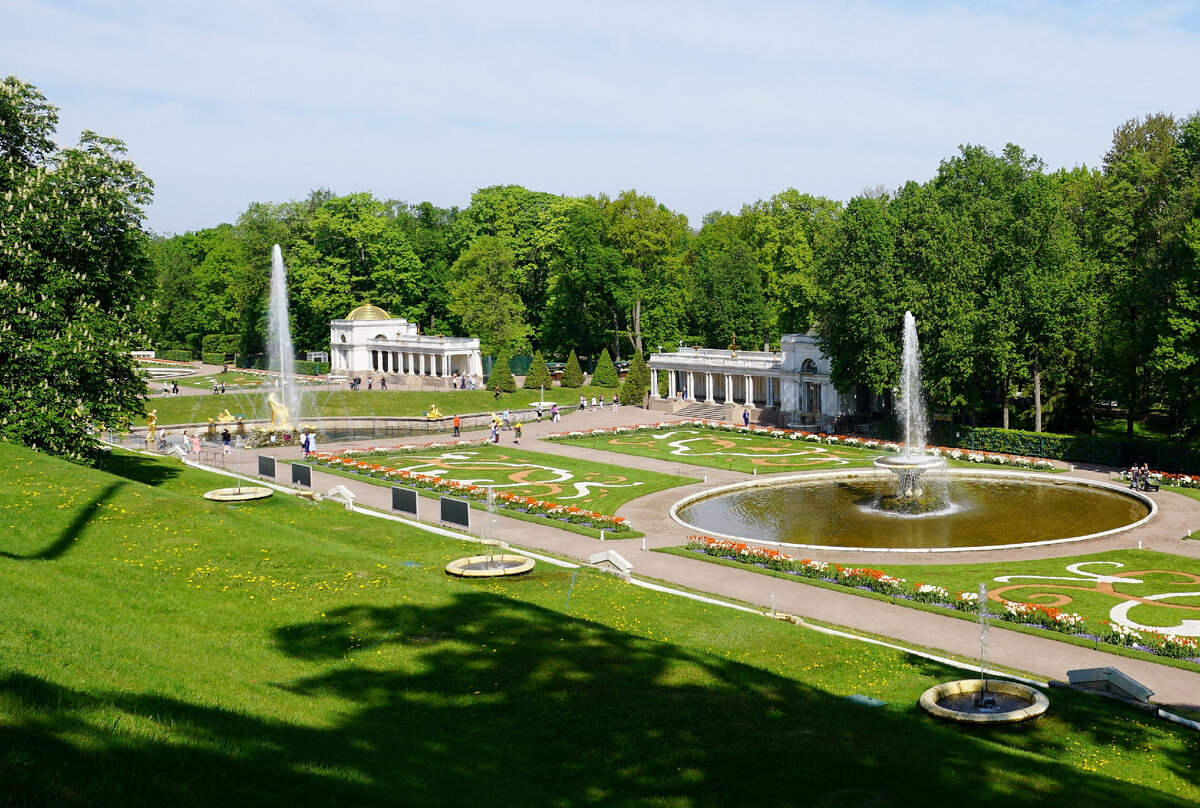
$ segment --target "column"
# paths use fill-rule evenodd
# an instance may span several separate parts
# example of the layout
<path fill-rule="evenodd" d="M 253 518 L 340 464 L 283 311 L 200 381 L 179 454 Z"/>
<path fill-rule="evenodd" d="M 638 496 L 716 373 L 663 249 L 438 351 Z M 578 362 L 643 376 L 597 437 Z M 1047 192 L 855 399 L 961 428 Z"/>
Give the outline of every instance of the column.
<path fill-rule="evenodd" d="M 706 372 L 705 376 L 706 382 L 706 394 L 705 403 L 713 404 L 716 403 L 713 395 L 714 389 L 713 374 L 710 372 Z"/>
<path fill-rule="evenodd" d="M 724 375 L 724 403 L 736 403 L 733 398 L 732 383 L 732 375 L 728 373 Z"/>
<path fill-rule="evenodd" d="M 751 408 L 754 404 L 753 377 L 748 374 L 744 376 L 745 384 L 745 405 Z"/>
<path fill-rule="evenodd" d="M 659 384 L 658 369 L 650 369 L 651 391 L 651 399 L 660 399 L 659 388 Z"/>
<path fill-rule="evenodd" d="M 766 394 L 766 406 L 770 407 L 774 405 L 775 401 L 774 393 L 775 379 L 768 375 L 765 379 L 767 387 Z"/>
<path fill-rule="evenodd" d="M 695 398 L 694 375 L 693 371 L 686 371 L 686 385 L 684 386 L 685 396 L 685 401 L 689 395 L 693 401 Z"/>
<path fill-rule="evenodd" d="M 415 375 L 415 370 L 414 355 L 411 351 L 407 353 L 407 371 L 406 371 L 408 375 Z"/>

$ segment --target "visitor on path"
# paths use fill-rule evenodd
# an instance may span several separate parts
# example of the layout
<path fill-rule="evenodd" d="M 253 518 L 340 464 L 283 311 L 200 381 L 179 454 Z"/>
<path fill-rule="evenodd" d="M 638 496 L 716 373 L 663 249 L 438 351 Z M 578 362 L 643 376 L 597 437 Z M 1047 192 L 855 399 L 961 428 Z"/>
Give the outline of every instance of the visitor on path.
<path fill-rule="evenodd" d="M 519 445 L 522 432 L 522 426 L 519 421 L 514 424 L 513 428 L 514 432 L 514 443 Z"/>
<path fill-rule="evenodd" d="M 367 383 L 367 387 L 368 391 L 372 390 L 373 384 L 373 376 L 369 375 L 368 378 Z"/>
<path fill-rule="evenodd" d="M 301 432 L 300 439 L 300 444 L 304 457 L 307 458 L 309 451 L 309 437 L 307 431 L 305 430 Z"/>
<path fill-rule="evenodd" d="M 181 446 L 182 448 L 182 455 L 188 454 L 190 450 L 190 441 L 187 430 L 184 430 L 182 434 Z"/>
<path fill-rule="evenodd" d="M 216 395 L 219 391 L 219 384 L 217 380 L 213 378 L 212 385 L 212 394 Z"/>
<path fill-rule="evenodd" d="M 461 420 L 458 414 L 453 415 L 453 437 L 460 437 L 461 435 L 460 428 Z"/>
<path fill-rule="evenodd" d="M 543 415 L 543 411 L 541 401 L 536 406 L 535 410 L 536 414 L 537 422 L 540 423 L 542 419 Z"/>
<path fill-rule="evenodd" d="M 612 398 L 612 412 L 618 412 L 619 402 L 619 398 L 618 394 L 614 391 Z"/>
<path fill-rule="evenodd" d="M 178 385 L 176 381 L 172 381 L 171 386 L 171 391 L 173 395 L 179 395 L 179 389 Z"/>
<path fill-rule="evenodd" d="M 585 411 L 587 404 L 585 397 L 581 394 L 579 401 L 579 411 L 581 412 Z"/>
<path fill-rule="evenodd" d="M 510 429 L 510 413 L 508 408 L 503 409 L 503 415 L 502 420 L 504 429 Z"/>
<path fill-rule="evenodd" d="M 162 430 L 160 434 L 158 445 L 158 451 L 165 454 L 168 447 L 168 440 L 167 440 L 169 433 L 167 430 Z"/>
<path fill-rule="evenodd" d="M 308 433 L 308 450 L 309 454 L 315 453 L 317 450 L 317 432 Z"/>
<path fill-rule="evenodd" d="M 557 423 L 560 419 L 560 413 L 556 403 L 551 406 L 551 417 L 552 423 Z"/>
<path fill-rule="evenodd" d="M 221 436 L 223 448 L 223 453 L 227 455 L 231 452 L 231 435 L 227 427 L 222 430 Z"/>
<path fill-rule="evenodd" d="M 223 364 L 221 374 L 224 375 L 226 374 L 228 370 L 228 366 L 227 364 Z"/>
<path fill-rule="evenodd" d="M 198 431 L 192 435 L 192 448 L 195 453 L 199 454 L 201 450 L 201 441 Z"/>
<path fill-rule="evenodd" d="M 386 376 L 381 376 L 380 381 L 380 390 L 387 390 L 386 380 Z"/>
<path fill-rule="evenodd" d="M 170 390 L 170 383 L 166 380 L 164 380 L 162 386 L 162 394 L 165 395 L 169 394 Z"/>
<path fill-rule="evenodd" d="M 744 408 L 742 416 L 743 420 L 743 425 L 748 427 L 750 419 L 750 414 L 749 416 L 748 408 Z"/>
<path fill-rule="evenodd" d="M 593 413 L 599 410 L 597 398 L 594 395 L 591 399 L 591 406 Z"/>
<path fill-rule="evenodd" d="M 223 396 L 226 392 L 226 386 L 224 381 L 223 380 L 220 384 L 220 392 Z"/>

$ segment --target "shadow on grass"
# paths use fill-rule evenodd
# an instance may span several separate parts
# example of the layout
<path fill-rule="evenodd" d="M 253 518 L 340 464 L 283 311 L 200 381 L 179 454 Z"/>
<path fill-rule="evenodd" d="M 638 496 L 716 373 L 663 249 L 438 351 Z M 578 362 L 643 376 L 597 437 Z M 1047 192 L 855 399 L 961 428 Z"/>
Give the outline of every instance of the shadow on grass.
<path fill-rule="evenodd" d="M 63 556 L 75 543 L 84 532 L 88 524 L 94 517 L 94 509 L 112 498 L 126 485 L 122 482 L 113 482 L 106 486 L 91 502 L 90 506 L 79 509 L 77 514 L 50 545 L 36 553 L 20 554 L 0 550 L 0 558 L 22 561 L 41 560 L 39 561 L 55 560 Z"/>
<path fill-rule="evenodd" d="M 113 475 L 154 487 L 160 486 L 179 477 L 182 470 L 181 465 L 169 465 L 157 459 L 131 453 L 114 451 L 103 459 L 97 462 L 97 469 Z"/>
<path fill-rule="evenodd" d="M 0 774 L 13 805 L 405 804 L 422 806 L 636 804 L 708 806 L 743 805 L 908 805 L 967 800 L 973 805 L 1019 806 L 1071 804 L 1161 806 L 1185 804 L 1169 796 L 1072 767 L 1071 736 L 1143 748 L 1149 731 L 1118 709 L 1087 709 L 1067 699 L 1050 720 L 1007 730 L 964 729 L 932 720 L 913 705 L 871 709 L 753 666 L 643 638 L 480 592 L 464 592 L 443 606 L 351 607 L 328 613 L 327 619 L 278 627 L 278 649 L 300 661 L 329 663 L 323 672 L 242 694 L 256 708 L 227 709 L 158 694 L 79 693 L 21 673 L 0 680 L 0 705 L 9 718 L 0 725 Z M 1184 749 L 1150 751 L 1184 772 L 1200 752 L 1200 740 L 1185 739 Z M 296 701 L 312 709 L 321 704 L 323 719 L 289 722 L 280 716 Z M 926 664 L 927 671 L 942 678 L 947 670 Z"/>

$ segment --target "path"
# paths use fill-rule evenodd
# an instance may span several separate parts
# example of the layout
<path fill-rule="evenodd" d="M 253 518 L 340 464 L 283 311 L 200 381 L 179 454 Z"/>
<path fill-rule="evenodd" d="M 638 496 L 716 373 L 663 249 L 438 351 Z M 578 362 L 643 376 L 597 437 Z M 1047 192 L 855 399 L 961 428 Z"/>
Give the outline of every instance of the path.
<path fill-rule="evenodd" d="M 979 652 L 978 627 L 972 622 L 685 557 L 642 551 L 642 539 L 599 540 L 497 514 L 494 537 L 512 545 L 586 561 L 593 553 L 614 549 L 633 564 L 635 575 L 782 611 L 962 657 L 975 658 Z M 679 420 L 630 406 L 617 411 L 574 413 L 556 425 L 547 421 L 527 425 L 521 448 L 629 467 L 696 477 L 697 483 L 651 494 L 626 504 L 618 511 L 644 533 L 647 549 L 683 545 L 689 532 L 667 516 L 671 504 L 686 495 L 716 485 L 748 479 L 750 475 L 592 449 L 540 439 L 551 432 Z M 1183 540 L 1186 530 L 1200 528 L 1200 502 L 1165 490 L 1151 495 L 1159 505 L 1159 516 L 1143 527 L 1113 536 L 1066 545 L 948 553 L 890 554 L 879 552 L 812 552 L 819 560 L 867 565 L 990 562 L 1076 555 L 1138 546 L 1194 558 L 1200 557 L 1200 541 Z M 1147 661 L 1136 660 L 994 626 L 990 634 L 989 659 L 994 664 L 1065 682 L 1068 669 L 1114 666 L 1155 691 L 1155 701 L 1166 706 L 1200 711 L 1200 674 Z M 313 489 L 324 492 L 341 483 L 355 494 L 357 504 L 389 512 L 391 495 L 387 487 L 334 475 L 313 468 Z M 294 460 L 301 455 L 296 446 L 234 452 L 229 466 L 249 476 L 256 476 L 258 453 Z M 337 448 L 429 443 L 432 436 L 338 443 Z M 438 524 L 437 499 L 419 497 L 418 519 Z M 1075 470 L 1074 476 L 1108 480 L 1100 470 Z M 463 434 L 465 439 L 484 439 L 486 431 Z M 512 445 L 512 432 L 504 432 L 500 444 Z"/>

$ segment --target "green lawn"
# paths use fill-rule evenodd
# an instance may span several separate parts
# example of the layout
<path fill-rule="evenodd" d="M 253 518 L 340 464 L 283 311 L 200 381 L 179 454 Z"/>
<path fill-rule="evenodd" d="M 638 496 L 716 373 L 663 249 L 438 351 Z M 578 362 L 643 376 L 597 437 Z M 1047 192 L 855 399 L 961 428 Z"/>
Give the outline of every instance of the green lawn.
<path fill-rule="evenodd" d="M 117 455 L 100 471 L 84 469 L 0 443 L 0 583 L 0 805 L 652 805 L 906 805 L 956 801 L 985 806 L 1063 805 L 1180 806 L 1200 801 L 1196 772 L 1200 735 L 1107 700 L 1051 690 L 1051 711 L 1033 724 L 1001 729 L 961 728 L 927 718 L 915 704 L 924 688 L 963 674 L 904 654 L 818 634 L 784 623 L 631 587 L 608 574 L 540 565 L 528 578 L 469 583 L 444 576 L 443 565 L 475 547 L 351 513 L 332 503 L 313 504 L 282 496 L 241 508 L 206 503 L 198 495 L 227 481 L 159 459 Z M 875 710 L 845 699 L 859 693 L 888 702 Z"/>
<path fill-rule="evenodd" d="M 485 390 L 440 391 L 374 390 L 349 391 L 303 387 L 303 410 L 306 416 L 421 417 L 434 405 L 447 417 L 454 415 L 528 408 L 539 401 L 539 391 L 522 390 L 496 398 L 492 392 Z M 186 423 L 203 423 L 228 408 L 233 415 L 251 419 L 264 419 L 270 416 L 265 390 L 234 390 L 227 387 L 226 394 L 195 396 L 156 396 L 146 400 L 146 410 L 158 409 L 158 423 L 163 426 Z M 546 391 L 545 401 L 577 406 L 579 395 L 611 395 L 612 389 L 585 387 L 578 390 L 557 388 Z M 211 389 L 211 379 L 202 379 L 196 384 L 202 389 Z"/>
<path fill-rule="evenodd" d="M 566 436 L 554 439 L 572 445 L 630 455 L 655 458 L 665 462 L 724 469 L 738 472 L 764 474 L 818 470 L 832 470 L 870 467 L 875 459 L 886 453 L 874 448 L 827 444 L 766 435 L 741 433 L 694 426 L 680 426 L 651 431 L 616 432 L 597 436 Z M 992 465 L 947 459 L 947 465 L 953 468 L 988 467 Z"/>

